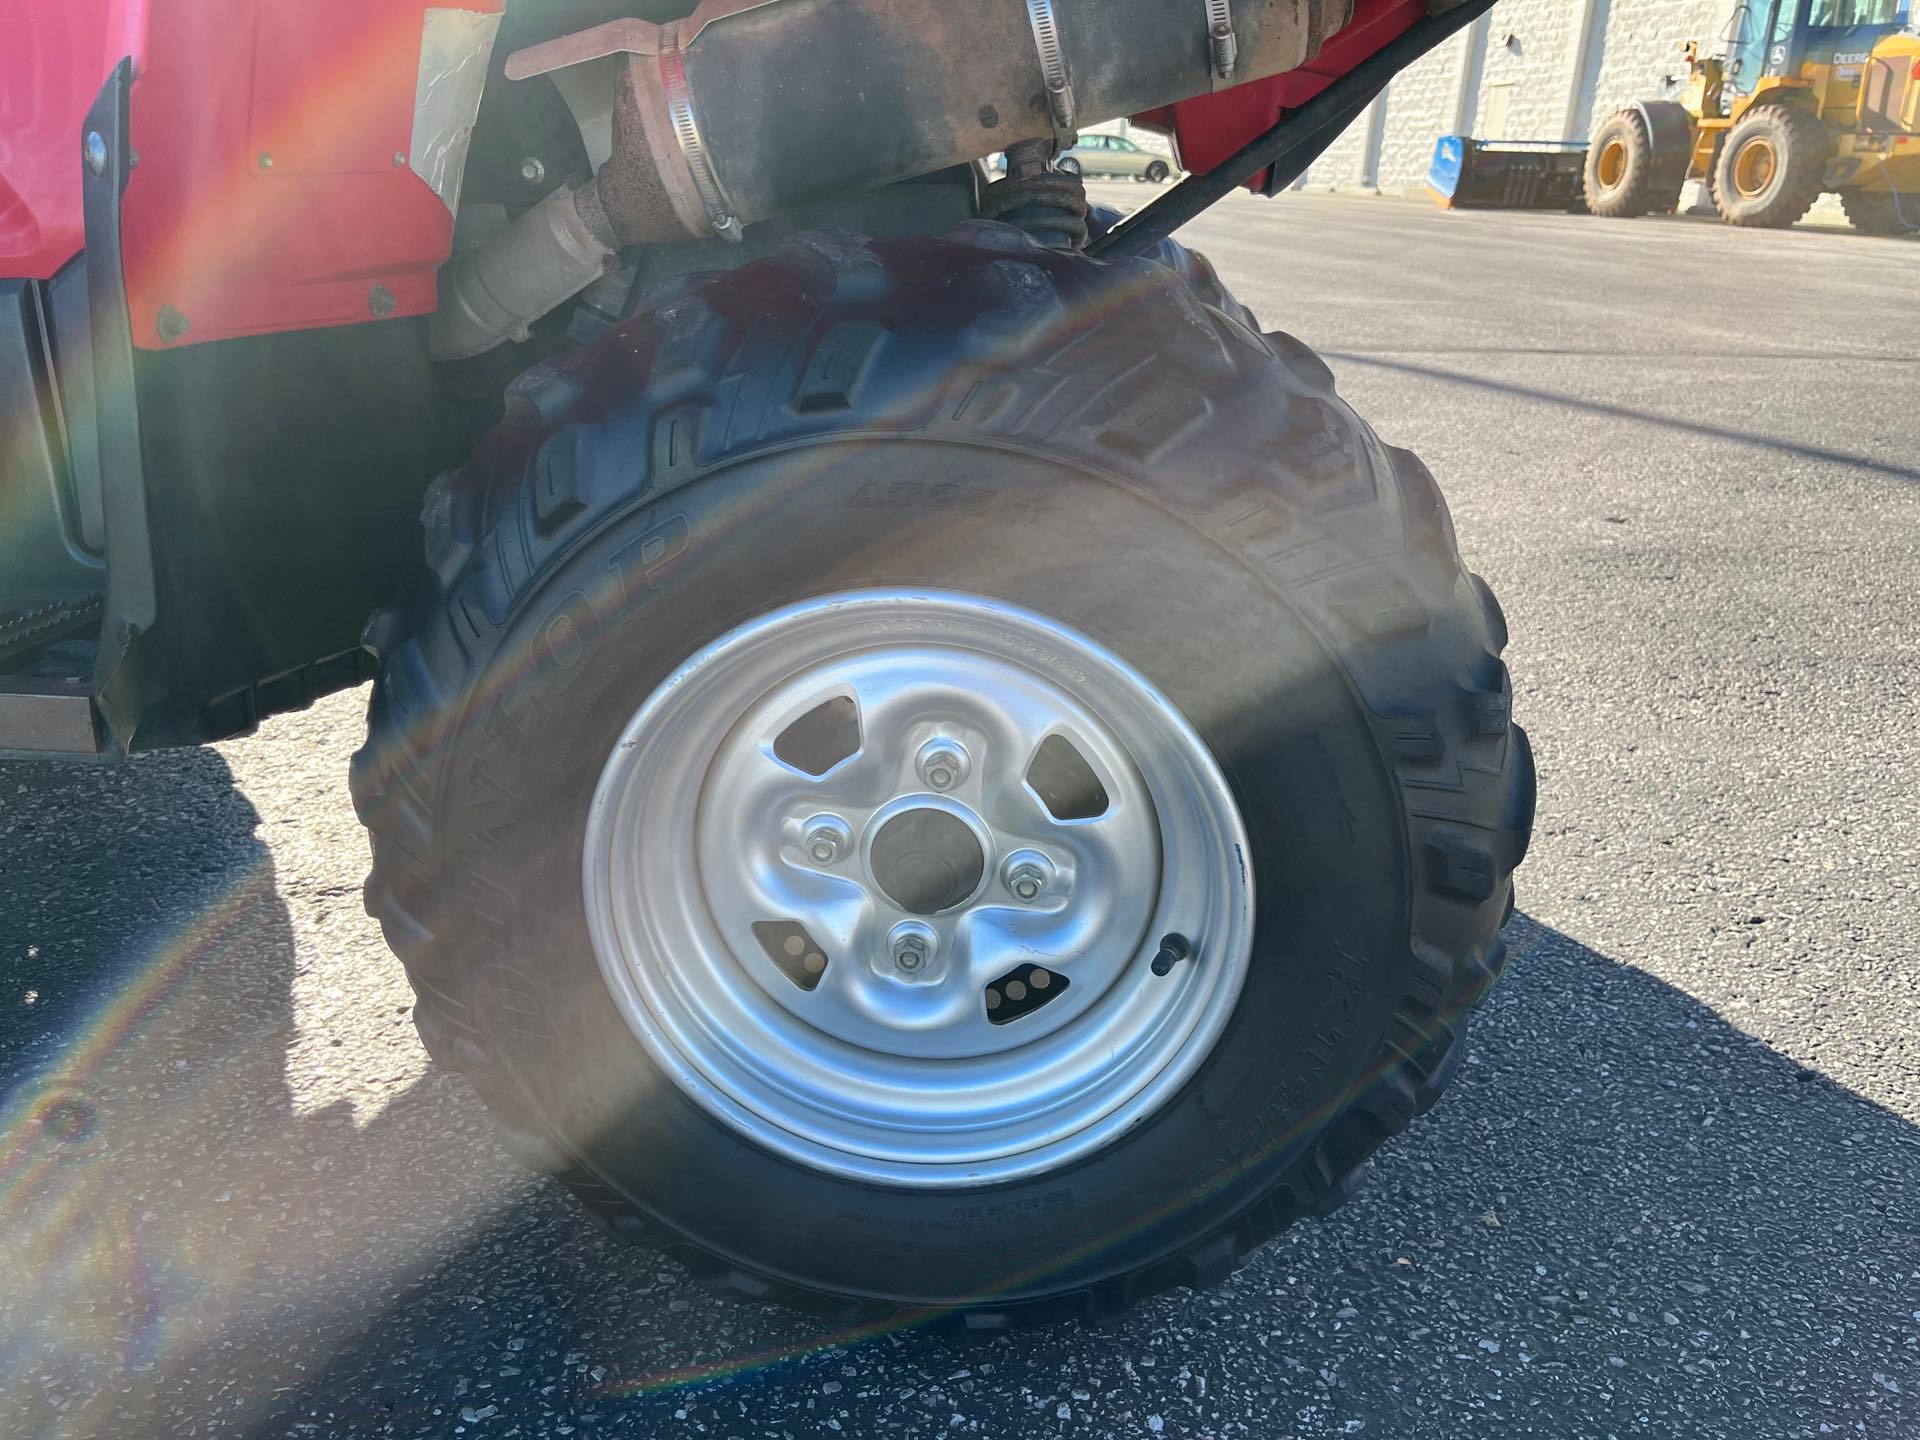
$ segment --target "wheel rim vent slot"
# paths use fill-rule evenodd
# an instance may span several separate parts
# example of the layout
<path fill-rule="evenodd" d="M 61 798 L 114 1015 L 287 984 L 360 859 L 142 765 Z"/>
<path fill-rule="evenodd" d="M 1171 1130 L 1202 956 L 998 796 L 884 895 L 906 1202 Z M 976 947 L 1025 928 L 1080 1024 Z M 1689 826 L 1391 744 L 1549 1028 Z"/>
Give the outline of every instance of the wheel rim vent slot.
<path fill-rule="evenodd" d="M 830 961 L 827 953 L 801 924 L 793 920 L 757 921 L 752 926 L 754 935 L 771 961 L 792 983 L 810 992 L 817 987 Z"/>
<path fill-rule="evenodd" d="M 786 727 L 774 741 L 774 754 L 782 762 L 809 775 L 822 775 L 858 752 L 863 744 L 857 704 L 850 696 L 839 696 L 828 700 L 802 714 Z"/>
<path fill-rule="evenodd" d="M 1066 976 L 1037 965 L 1022 965 L 997 978 L 986 987 L 984 996 L 988 1018 L 995 1026 L 1010 1023 L 1036 1011 L 1064 993 L 1070 983 Z"/>
<path fill-rule="evenodd" d="M 1110 802 L 1107 792 L 1091 766 L 1077 748 L 1065 736 L 1054 734 L 1042 741 L 1027 769 L 1026 781 L 1056 821 L 1087 820 L 1106 814 Z"/>

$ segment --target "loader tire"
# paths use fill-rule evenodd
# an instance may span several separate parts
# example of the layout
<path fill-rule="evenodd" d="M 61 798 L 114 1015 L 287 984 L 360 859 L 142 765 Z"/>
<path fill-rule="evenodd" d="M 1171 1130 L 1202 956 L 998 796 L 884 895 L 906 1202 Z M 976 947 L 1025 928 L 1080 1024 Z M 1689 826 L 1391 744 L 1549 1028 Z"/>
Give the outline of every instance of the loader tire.
<path fill-rule="evenodd" d="M 1719 161 L 1725 145 L 1725 136 L 1723 132 L 1714 139 L 1706 166 L 1705 190 L 1708 203 L 1716 215 L 1724 220 L 1725 214 L 1719 191 Z"/>
<path fill-rule="evenodd" d="M 1826 167 L 1834 149 L 1831 136 L 1817 115 L 1797 105 L 1765 104 L 1752 107 L 1730 128 L 1714 163 L 1712 195 L 1723 219 L 1731 225 L 1758 228 L 1785 228 L 1800 220 L 1822 192 Z"/>
<path fill-rule="evenodd" d="M 1920 233 L 1920 194 L 1896 196 L 1892 191 L 1871 191 L 1847 187 L 1839 192 L 1840 201 L 1852 227 L 1863 234 L 1886 236 Z"/>
<path fill-rule="evenodd" d="M 1501 659 L 1506 624 L 1487 586 L 1463 568 L 1440 492 L 1412 454 L 1382 444 L 1335 395 L 1327 366 L 1287 335 L 1260 335 L 1199 258 L 1177 249 L 1111 264 L 1042 249 L 1014 227 L 979 221 L 938 239 L 803 235 L 766 262 L 676 282 L 599 342 L 538 366 L 513 385 L 504 422 L 467 465 L 429 489 L 424 560 L 403 599 L 368 625 L 379 671 L 352 788 L 374 848 L 365 901 L 409 971 L 427 1050 L 470 1080 L 514 1154 L 558 1178 L 610 1232 L 656 1244 L 713 1287 L 850 1321 L 905 1312 L 987 1327 L 1111 1315 L 1157 1290 L 1217 1283 L 1279 1229 L 1339 1205 L 1372 1152 L 1436 1102 L 1461 1058 L 1466 1017 L 1505 963 L 1500 931 L 1532 822 L 1534 769 Z M 1124 1070 L 1127 1053 L 1164 1065 L 1154 1076 Z"/>
<path fill-rule="evenodd" d="M 1598 128 L 1591 139 L 1583 172 L 1583 191 L 1589 213 L 1606 218 L 1636 218 L 1659 206 L 1661 200 L 1652 193 L 1653 164 L 1652 141 L 1645 116 L 1635 108 L 1618 111 Z"/>

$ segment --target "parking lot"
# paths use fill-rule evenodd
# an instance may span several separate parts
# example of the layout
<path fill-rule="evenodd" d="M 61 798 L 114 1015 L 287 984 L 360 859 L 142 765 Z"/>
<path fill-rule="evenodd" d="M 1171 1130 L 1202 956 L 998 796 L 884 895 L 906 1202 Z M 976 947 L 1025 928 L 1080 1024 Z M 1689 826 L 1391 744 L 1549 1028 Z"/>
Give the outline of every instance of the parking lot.
<path fill-rule="evenodd" d="M 522 1173 L 500 1150 L 464 1081 L 430 1067 L 408 1020 L 410 994 L 359 899 L 368 853 L 344 783 L 366 696 L 341 694 L 248 740 L 102 770 L 0 765 L 0 1354 L 0 1435 L 1317 1436 L 1915 1436 L 1920 1428 L 1920 351 L 1914 303 L 1920 245 L 1821 229 L 1749 233 L 1702 221 L 1441 212 L 1406 202 L 1294 194 L 1230 200 L 1187 230 L 1261 319 L 1316 346 L 1383 438 L 1419 451 L 1447 490 L 1462 548 L 1505 602 L 1516 707 L 1538 752 L 1541 808 L 1509 936 L 1515 959 L 1475 1025 L 1468 1062 L 1447 1101 L 1376 1160 L 1362 1194 L 1332 1220 L 1290 1230 L 1218 1291 L 1157 1298 L 1114 1327 L 982 1338 L 899 1329 L 853 1333 L 711 1297 L 668 1260 L 608 1241 L 558 1189 Z M 1100 197 L 1137 205 L 1144 186 L 1097 184 Z"/>

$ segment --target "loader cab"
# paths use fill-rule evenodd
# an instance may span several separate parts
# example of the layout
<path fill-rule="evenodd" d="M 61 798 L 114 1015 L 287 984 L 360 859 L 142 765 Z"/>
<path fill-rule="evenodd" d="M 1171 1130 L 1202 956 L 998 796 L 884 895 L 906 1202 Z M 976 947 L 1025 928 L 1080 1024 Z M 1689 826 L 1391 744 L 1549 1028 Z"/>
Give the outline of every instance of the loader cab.
<path fill-rule="evenodd" d="M 1804 85 L 1812 92 L 1813 108 L 1830 122 L 1848 125 L 1857 110 L 1863 77 L 1878 42 L 1910 26 L 1913 0 L 1745 0 L 1736 10 L 1728 31 L 1727 88 L 1729 95 L 1749 95 L 1775 84 Z"/>
<path fill-rule="evenodd" d="M 1829 8 L 1852 0 L 1738 0 L 1726 33 L 1727 56 L 1726 69 L 1728 97 L 1752 95 L 1768 79 L 1778 80 L 1797 74 L 1800 47 L 1796 37 L 1803 35 L 1815 4 Z"/>
<path fill-rule="evenodd" d="M 1911 0 L 1812 0 L 1802 41 L 1797 70 L 1813 82 L 1818 110 L 1831 122 L 1851 126 L 1860 109 L 1861 91 L 1879 43 L 1908 25 Z"/>
<path fill-rule="evenodd" d="M 1877 41 L 1908 26 L 1912 0 L 1773 0 L 1765 8 L 1765 20 L 1748 43 L 1761 49 L 1757 64 L 1743 67 L 1743 73 L 1778 78 L 1806 78 L 1818 80 L 1831 71 L 1851 71 L 1857 87 L 1858 74 Z M 1804 74 L 1807 66 L 1815 67 L 1817 74 Z"/>

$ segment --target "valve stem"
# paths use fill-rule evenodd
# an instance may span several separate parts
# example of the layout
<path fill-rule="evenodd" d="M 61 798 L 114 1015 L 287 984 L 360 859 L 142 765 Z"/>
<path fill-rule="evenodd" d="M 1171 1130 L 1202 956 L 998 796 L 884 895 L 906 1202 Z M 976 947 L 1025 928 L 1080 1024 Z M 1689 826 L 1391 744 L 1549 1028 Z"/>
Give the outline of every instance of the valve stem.
<path fill-rule="evenodd" d="M 1163 977 L 1169 974 L 1175 965 L 1190 958 L 1192 954 L 1192 946 L 1187 938 L 1177 933 L 1170 933 L 1162 937 L 1159 949 L 1151 962 L 1151 971 L 1157 976 Z"/>

